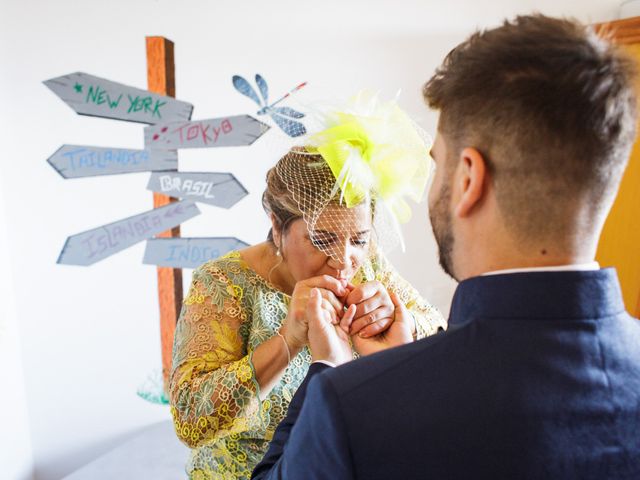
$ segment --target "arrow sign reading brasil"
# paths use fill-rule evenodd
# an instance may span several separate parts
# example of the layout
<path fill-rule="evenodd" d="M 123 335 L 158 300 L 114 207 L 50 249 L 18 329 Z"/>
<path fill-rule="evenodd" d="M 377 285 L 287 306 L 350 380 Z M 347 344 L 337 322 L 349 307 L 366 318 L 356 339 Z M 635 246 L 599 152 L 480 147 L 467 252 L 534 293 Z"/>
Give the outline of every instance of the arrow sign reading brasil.
<path fill-rule="evenodd" d="M 160 238 L 147 240 L 143 263 L 158 266 L 178 268 L 195 268 L 208 261 L 219 257 L 232 250 L 247 247 L 248 244 L 233 237 L 215 237 L 213 238 Z"/>
<path fill-rule="evenodd" d="M 63 178 L 73 178 L 147 171 L 169 171 L 178 169 L 177 154 L 175 150 L 137 150 L 74 145 L 62 145 L 47 161 Z"/>
<path fill-rule="evenodd" d="M 200 213 L 196 205 L 190 201 L 183 200 L 137 215 L 81 233 L 72 236 L 68 238 L 56 263 L 62 264 L 79 265 L 85 266 L 93 264 L 130 246 L 176 226 Z"/>
<path fill-rule="evenodd" d="M 194 105 L 165 96 L 121 84 L 80 72 L 73 73 L 42 82 L 75 111 L 79 114 L 151 124 L 170 121 L 190 120 Z"/>
<path fill-rule="evenodd" d="M 233 116 L 186 122 L 172 122 L 152 125 L 144 128 L 145 148 L 150 149 L 167 149 L 212 147 L 245 146 L 251 145 L 269 129 L 268 125 L 248 115 Z"/>
<path fill-rule="evenodd" d="M 249 193 L 231 173 L 186 173 L 170 172 L 168 173 L 153 173 L 150 178 L 147 189 L 155 192 L 164 194 L 171 197 L 186 198 L 228 209 Z"/>

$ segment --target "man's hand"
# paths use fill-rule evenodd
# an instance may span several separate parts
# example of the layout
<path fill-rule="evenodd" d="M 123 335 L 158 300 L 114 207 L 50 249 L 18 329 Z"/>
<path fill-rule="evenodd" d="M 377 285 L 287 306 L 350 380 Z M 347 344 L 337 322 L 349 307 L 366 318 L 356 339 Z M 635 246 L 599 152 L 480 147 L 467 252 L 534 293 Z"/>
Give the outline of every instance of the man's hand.
<path fill-rule="evenodd" d="M 343 329 L 341 326 L 336 326 L 332 323 L 333 317 L 326 309 L 322 308 L 322 299 L 321 294 L 318 288 L 313 288 L 310 293 L 306 311 L 308 326 L 308 332 L 309 344 L 312 355 L 312 361 L 316 361 L 321 360 L 329 362 L 337 366 L 351 360 L 353 356 L 348 334 Z M 344 314 L 341 323 L 349 326 L 352 320 L 356 309 L 355 306 L 350 306 Z"/>
<path fill-rule="evenodd" d="M 355 286 L 348 286 L 350 291 L 345 300 L 347 306 L 353 305 L 357 306 L 354 320 L 351 327 L 350 334 L 353 335 L 358 334 L 362 337 L 372 337 L 381 333 L 388 329 L 393 322 L 394 312 L 394 306 L 386 288 L 381 282 L 375 281 L 371 281 Z"/>
<path fill-rule="evenodd" d="M 413 335 L 414 321 L 410 313 L 395 293 L 391 291 L 390 298 L 394 306 L 394 319 L 389 328 L 384 332 L 374 337 L 367 338 L 363 338 L 359 335 L 353 335 L 352 339 L 354 347 L 359 354 L 364 356 L 394 347 L 409 343 L 413 341 Z"/>

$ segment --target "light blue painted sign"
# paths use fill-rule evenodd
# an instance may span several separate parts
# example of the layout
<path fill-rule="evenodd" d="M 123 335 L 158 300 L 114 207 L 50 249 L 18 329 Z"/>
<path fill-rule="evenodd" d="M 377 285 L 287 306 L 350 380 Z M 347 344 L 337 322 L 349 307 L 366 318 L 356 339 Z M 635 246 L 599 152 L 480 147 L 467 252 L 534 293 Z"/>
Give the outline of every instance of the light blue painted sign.
<path fill-rule="evenodd" d="M 228 209 L 249 193 L 231 173 L 200 173 L 190 172 L 186 173 L 174 172 L 166 173 L 153 173 L 150 178 L 147 189 L 155 192 L 164 194 L 168 196 L 193 200 L 194 201 L 206 203 Z"/>
<path fill-rule="evenodd" d="M 95 263 L 135 244 L 170 229 L 201 213 L 194 202 L 183 200 L 137 215 L 81 233 L 72 236 L 68 238 L 56 263 L 63 264 L 88 266 Z"/>
<path fill-rule="evenodd" d="M 192 104 L 104 79 L 81 72 L 74 73 L 44 81 L 43 83 L 74 110 L 79 114 L 84 115 L 115 119 L 150 124 L 190 119 L 193 109 Z"/>
<path fill-rule="evenodd" d="M 239 115 L 237 116 L 224 117 L 187 122 L 174 122 L 158 124 L 146 127 L 144 130 L 145 148 L 150 149 L 209 148 L 235 146 L 247 146 L 252 144 L 267 131 L 270 127 L 266 124 L 248 115 Z"/>
<path fill-rule="evenodd" d="M 156 238 L 147 240 L 143 263 L 157 266 L 179 268 L 195 268 L 208 261 L 219 257 L 233 250 L 247 247 L 248 244 L 234 237 L 213 237 L 211 238 Z"/>
<path fill-rule="evenodd" d="M 64 178 L 73 178 L 150 171 L 175 171 L 178 167 L 177 151 L 173 150 L 141 150 L 72 145 L 63 145 L 46 161 Z"/>

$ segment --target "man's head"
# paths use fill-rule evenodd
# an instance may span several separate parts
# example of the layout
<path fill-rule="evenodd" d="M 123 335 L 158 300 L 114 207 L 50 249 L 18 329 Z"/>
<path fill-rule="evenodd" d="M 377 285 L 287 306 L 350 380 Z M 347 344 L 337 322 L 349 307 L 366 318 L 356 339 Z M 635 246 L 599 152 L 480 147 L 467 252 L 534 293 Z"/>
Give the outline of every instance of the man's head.
<path fill-rule="evenodd" d="M 571 21 L 537 15 L 520 17 L 494 29 L 477 33 L 451 51 L 435 74 L 424 86 L 424 96 L 429 106 L 440 111 L 438 134 L 432 153 L 438 169 L 430 195 L 430 214 L 435 235 L 441 250 L 441 263 L 448 273 L 460 280 L 492 269 L 549 264 L 593 258 L 599 234 L 618 187 L 635 134 L 635 96 L 633 86 L 634 62 L 587 28 Z"/>

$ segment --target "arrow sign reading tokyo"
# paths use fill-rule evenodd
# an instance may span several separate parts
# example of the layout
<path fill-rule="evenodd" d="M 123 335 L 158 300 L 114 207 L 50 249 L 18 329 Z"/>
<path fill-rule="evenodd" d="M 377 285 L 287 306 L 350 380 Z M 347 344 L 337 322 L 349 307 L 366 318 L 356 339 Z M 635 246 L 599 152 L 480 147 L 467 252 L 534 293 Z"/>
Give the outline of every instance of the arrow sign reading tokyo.
<path fill-rule="evenodd" d="M 63 145 L 47 160 L 56 171 L 64 178 L 73 178 L 150 171 L 175 171 L 178 167 L 177 154 L 176 150 L 137 150 L 74 145 Z"/>
<path fill-rule="evenodd" d="M 146 189 L 169 196 L 181 198 L 187 198 L 199 202 L 206 203 L 228 209 L 249 193 L 231 173 L 185 173 L 171 172 L 169 173 L 155 173 L 151 176 Z"/>
<path fill-rule="evenodd" d="M 165 96 L 121 84 L 80 72 L 69 74 L 42 82 L 79 114 L 151 124 L 171 121 L 190 120 L 194 105 Z"/>
<path fill-rule="evenodd" d="M 247 247 L 248 244 L 233 237 L 214 237 L 212 238 L 156 238 L 147 240 L 143 263 L 157 266 L 179 268 L 195 268 L 208 261 L 219 257 L 232 250 Z"/>
<path fill-rule="evenodd" d="M 236 116 L 226 117 L 187 122 L 172 122 L 153 125 L 144 128 L 145 145 L 146 149 L 164 149 L 243 146 L 251 145 L 269 129 L 268 125 L 248 115 L 240 115 Z"/>
<path fill-rule="evenodd" d="M 69 237 L 66 242 L 58 259 L 57 263 L 64 264 L 88 266 L 114 254 L 128 247 L 174 227 L 201 213 L 192 201 L 180 201 L 137 215 L 78 234 Z"/>

